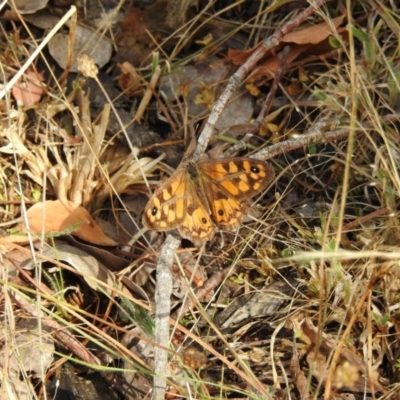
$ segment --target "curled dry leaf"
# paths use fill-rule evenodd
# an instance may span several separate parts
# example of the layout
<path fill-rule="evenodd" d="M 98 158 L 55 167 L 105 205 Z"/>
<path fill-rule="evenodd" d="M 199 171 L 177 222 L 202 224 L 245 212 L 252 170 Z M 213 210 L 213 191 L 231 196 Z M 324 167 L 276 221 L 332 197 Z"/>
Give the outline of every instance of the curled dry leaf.
<path fill-rule="evenodd" d="M 41 14 L 28 15 L 23 18 L 27 21 L 38 28 L 45 30 L 50 30 L 56 26 L 56 25 L 60 20 L 60 18 L 54 15 L 39 13 Z"/>
<path fill-rule="evenodd" d="M 258 81 L 260 78 L 273 79 L 279 65 L 278 54 L 282 49 L 285 44 L 290 44 L 290 51 L 286 58 L 286 64 L 290 65 L 290 63 L 296 60 L 303 59 L 309 54 L 316 55 L 321 55 L 333 50 L 328 41 L 330 36 L 334 34 L 336 29 L 340 26 L 346 15 L 342 15 L 327 22 L 323 22 L 319 24 L 294 31 L 287 34 L 282 38 L 280 45 L 267 52 L 263 59 L 251 74 L 248 81 Z M 256 47 L 245 51 L 230 49 L 228 52 L 228 57 L 234 65 L 241 65 L 264 43 L 259 43 Z"/>
<path fill-rule="evenodd" d="M 121 70 L 121 74 L 118 80 L 118 83 L 120 87 L 128 97 L 133 96 L 140 88 L 141 82 L 143 78 L 134 66 L 128 62 L 121 63 L 123 64 L 118 64 L 118 68 Z"/>
<path fill-rule="evenodd" d="M 281 40 L 286 43 L 307 44 L 317 44 L 325 40 L 334 33 L 336 28 L 344 21 L 345 15 L 341 15 L 341 16 L 334 18 L 328 22 L 322 22 L 322 23 L 299 30 L 290 32 L 285 35 Z"/>
<path fill-rule="evenodd" d="M 17 332 L 14 338 L 15 342 L 14 343 L 16 351 L 8 362 L 8 366 L 16 371 L 22 367 L 26 371 L 34 372 L 40 375 L 42 371 L 48 370 L 53 360 L 54 352 L 54 342 L 49 336 L 43 334 L 47 327 L 43 326 L 39 327 L 37 321 L 33 319 L 20 318 L 16 323 L 15 330 Z M 4 355 L 3 351 L 0 355 L 0 364 L 3 365 L 4 359 Z"/>
<path fill-rule="evenodd" d="M 94 257 L 100 262 L 106 266 L 108 270 L 115 272 L 116 271 L 120 271 L 125 268 L 129 265 L 129 260 L 118 256 L 110 252 L 109 250 L 81 242 L 71 236 L 65 239 L 70 245 L 81 250 L 90 255 Z"/>
<path fill-rule="evenodd" d="M 31 207 L 27 212 L 27 216 L 29 227 L 29 232 L 39 235 L 44 234 L 53 234 L 54 236 L 62 234 L 71 234 L 91 243 L 108 246 L 115 246 L 116 242 L 104 234 L 104 233 L 93 220 L 87 210 L 80 206 L 68 201 L 55 200 L 38 203 Z M 25 243 L 29 240 L 26 235 L 22 235 L 28 231 L 26 226 L 21 226 L 16 230 L 20 230 L 23 234 L 13 235 L 1 239 L 0 243 L 4 244 L 11 243 Z"/>

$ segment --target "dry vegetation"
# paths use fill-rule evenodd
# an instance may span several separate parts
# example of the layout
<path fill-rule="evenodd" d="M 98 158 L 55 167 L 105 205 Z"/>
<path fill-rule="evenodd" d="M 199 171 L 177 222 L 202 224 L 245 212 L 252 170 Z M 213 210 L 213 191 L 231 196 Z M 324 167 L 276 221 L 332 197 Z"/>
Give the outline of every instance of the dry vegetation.
<path fill-rule="evenodd" d="M 2 3 L 0 114 L 1 255 L 0 374 L 2 399 L 64 399 L 66 394 L 85 399 L 151 399 L 156 342 L 154 333 L 156 270 L 166 233 L 144 232 L 140 216 L 150 193 L 174 171 L 193 138 L 197 135 L 231 75 L 252 55 L 257 45 L 289 23 L 293 29 L 254 66 L 218 122 L 208 148 L 214 158 L 237 145 L 235 155 L 246 156 L 258 152 L 274 166 L 276 176 L 270 188 L 254 199 L 255 205 L 240 230 L 220 233 L 201 247 L 183 239 L 174 259 L 168 366 L 165 371 L 169 399 L 400 399 L 400 233 L 399 214 L 400 12 L 396 1 L 329 1 L 298 25 L 295 18 L 310 5 L 304 1 L 169 1 L 139 2 L 134 6 L 91 0 L 63 20 L 71 6 L 58 0 L 22 15 Z M 81 52 L 94 58 L 100 71 L 78 71 L 76 60 Z"/>

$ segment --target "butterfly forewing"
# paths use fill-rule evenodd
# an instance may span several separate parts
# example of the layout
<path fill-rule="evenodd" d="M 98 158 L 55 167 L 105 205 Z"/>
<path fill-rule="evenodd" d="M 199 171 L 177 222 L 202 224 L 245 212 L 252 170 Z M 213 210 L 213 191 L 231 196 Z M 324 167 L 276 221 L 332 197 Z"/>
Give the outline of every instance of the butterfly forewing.
<path fill-rule="evenodd" d="M 200 183 L 200 177 L 197 173 L 197 169 L 192 170 L 193 164 L 189 164 L 185 166 L 186 188 L 186 192 L 185 196 L 187 199 L 184 218 L 178 229 L 182 237 L 195 242 L 203 242 L 211 239 L 215 232 L 215 227 L 210 215 L 206 197 L 205 197 L 203 192 L 198 190 Z"/>
<path fill-rule="evenodd" d="M 231 158 L 207 160 L 199 162 L 199 167 L 201 171 L 214 181 L 218 182 L 227 192 L 231 196 L 237 198 L 250 198 L 265 189 L 274 177 L 274 171 L 271 165 L 263 161 L 254 159 L 236 157 L 238 158 Z"/>

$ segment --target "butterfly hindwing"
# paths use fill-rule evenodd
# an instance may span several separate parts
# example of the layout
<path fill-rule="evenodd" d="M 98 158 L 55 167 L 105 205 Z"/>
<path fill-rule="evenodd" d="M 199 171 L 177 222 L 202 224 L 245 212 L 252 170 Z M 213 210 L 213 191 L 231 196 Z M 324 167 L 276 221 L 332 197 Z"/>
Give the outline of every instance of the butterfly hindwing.
<path fill-rule="evenodd" d="M 178 228 L 179 232 L 181 236 L 194 242 L 203 242 L 211 239 L 214 235 L 215 231 L 215 227 L 211 217 L 206 199 L 202 191 L 198 191 L 199 185 L 199 177 L 192 174 L 190 170 L 191 165 L 187 165 L 186 167 L 187 187 L 186 185 L 187 193 L 186 192 L 187 202 L 185 212 L 185 216 L 183 221 Z"/>

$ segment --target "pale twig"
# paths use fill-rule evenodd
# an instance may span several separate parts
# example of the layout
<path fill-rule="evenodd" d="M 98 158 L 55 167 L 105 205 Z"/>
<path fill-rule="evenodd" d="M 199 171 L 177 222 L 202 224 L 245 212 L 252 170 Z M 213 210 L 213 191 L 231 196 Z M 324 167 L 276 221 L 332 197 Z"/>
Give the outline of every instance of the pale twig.
<path fill-rule="evenodd" d="M 155 92 L 155 88 L 160 76 L 162 71 L 159 65 L 155 69 L 150 81 L 147 87 L 143 97 L 140 104 L 134 117 L 134 121 L 140 121 L 148 105 L 149 104 L 154 92 Z M 129 141 L 129 138 L 126 139 Z"/>
<path fill-rule="evenodd" d="M 317 124 L 308 132 L 277 144 L 264 148 L 252 156 L 253 158 L 265 160 L 272 158 L 278 155 L 284 154 L 290 151 L 312 144 L 319 144 L 336 141 L 348 137 L 350 128 L 343 128 L 329 132 L 325 132 L 323 129 L 325 124 L 321 122 L 322 123 Z M 388 114 L 382 117 L 382 123 L 392 123 L 400 121 L 400 114 Z M 362 132 L 367 129 L 371 129 L 373 125 L 369 124 L 361 125 L 356 130 L 356 132 Z"/>
<path fill-rule="evenodd" d="M 165 398 L 167 375 L 168 377 L 168 359 L 169 337 L 169 320 L 171 303 L 172 285 L 172 274 L 171 270 L 176 250 L 180 244 L 179 240 L 175 239 L 172 235 L 168 235 L 163 245 L 157 265 L 157 278 L 155 298 L 155 352 L 154 356 L 155 360 L 155 371 L 153 386 L 153 391 L 152 400 L 164 400 Z"/>

